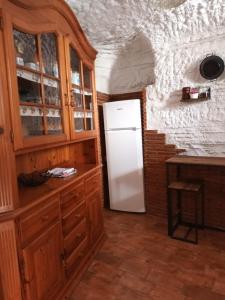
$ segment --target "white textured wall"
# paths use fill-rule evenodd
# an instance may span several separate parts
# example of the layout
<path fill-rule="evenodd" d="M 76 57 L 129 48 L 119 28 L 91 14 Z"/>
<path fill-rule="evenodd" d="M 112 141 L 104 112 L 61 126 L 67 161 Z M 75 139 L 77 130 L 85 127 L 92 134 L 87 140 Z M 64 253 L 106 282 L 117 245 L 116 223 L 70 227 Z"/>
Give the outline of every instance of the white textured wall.
<path fill-rule="evenodd" d="M 169 51 L 163 50 L 157 54 L 156 63 L 156 84 L 148 87 L 148 126 L 158 130 L 167 134 L 167 142 L 174 144 L 181 148 L 188 149 L 187 154 L 194 155 L 202 155 L 225 156 L 225 73 L 214 82 L 209 82 L 201 77 L 199 71 L 199 65 L 205 54 L 214 52 L 220 56 L 225 60 L 225 35 L 220 37 L 216 37 L 212 39 L 187 45 L 173 48 Z M 211 100 L 197 102 L 180 102 L 181 96 L 181 90 L 183 86 L 211 86 Z"/>
<path fill-rule="evenodd" d="M 188 150 L 187 154 L 225 156 L 225 73 L 217 81 L 209 83 L 199 76 L 199 64 L 206 55 L 212 52 L 221 56 L 225 61 L 225 0 L 219 0 L 133 0 L 68 0 L 92 43 L 99 52 L 96 63 L 97 90 L 108 93 L 123 93 L 137 91 L 148 86 L 148 127 L 167 133 L 168 142 Z M 185 86 L 210 86 L 212 90 L 212 100 L 196 103 L 180 103 L 181 89 Z"/>

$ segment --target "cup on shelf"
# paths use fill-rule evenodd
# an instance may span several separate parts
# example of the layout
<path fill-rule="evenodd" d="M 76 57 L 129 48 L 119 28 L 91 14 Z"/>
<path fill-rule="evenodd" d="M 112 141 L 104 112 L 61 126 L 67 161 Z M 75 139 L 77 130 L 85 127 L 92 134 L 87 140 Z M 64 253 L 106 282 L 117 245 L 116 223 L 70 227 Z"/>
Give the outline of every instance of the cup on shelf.
<path fill-rule="evenodd" d="M 16 59 L 16 63 L 19 65 L 24 66 L 24 61 L 22 57 L 18 57 L 17 55 Z"/>
<path fill-rule="evenodd" d="M 72 78 L 71 77 L 72 83 L 73 83 L 77 85 L 80 85 L 80 76 L 78 72 L 72 72 L 71 76 Z"/>
<path fill-rule="evenodd" d="M 193 99 L 198 99 L 199 95 L 199 93 L 190 93 L 190 98 Z"/>

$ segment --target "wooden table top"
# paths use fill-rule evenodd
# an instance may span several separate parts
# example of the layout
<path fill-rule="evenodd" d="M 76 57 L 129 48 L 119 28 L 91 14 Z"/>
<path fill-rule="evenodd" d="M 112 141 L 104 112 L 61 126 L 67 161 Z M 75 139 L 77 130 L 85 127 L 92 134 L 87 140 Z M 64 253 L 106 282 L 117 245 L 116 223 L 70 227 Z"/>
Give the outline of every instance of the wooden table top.
<path fill-rule="evenodd" d="M 225 157 L 215 157 L 197 156 L 190 156 L 178 155 L 180 156 L 175 156 L 171 158 L 166 161 L 167 164 L 174 164 L 193 165 L 199 165 L 212 166 L 216 166 L 225 167 Z"/>

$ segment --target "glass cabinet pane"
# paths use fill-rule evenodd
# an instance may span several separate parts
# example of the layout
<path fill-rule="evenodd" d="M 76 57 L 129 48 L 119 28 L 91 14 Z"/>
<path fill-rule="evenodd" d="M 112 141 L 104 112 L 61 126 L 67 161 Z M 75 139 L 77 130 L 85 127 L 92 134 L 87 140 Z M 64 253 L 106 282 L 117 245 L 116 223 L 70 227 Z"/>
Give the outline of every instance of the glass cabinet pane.
<path fill-rule="evenodd" d="M 19 95 L 19 100 L 22 102 L 36 103 L 40 103 L 41 101 L 41 86 L 40 81 L 41 83 L 40 76 L 38 75 L 27 71 L 21 70 L 17 70 L 17 76 Z"/>
<path fill-rule="evenodd" d="M 39 70 L 39 63 L 37 47 L 37 40 L 36 35 L 31 34 L 22 32 L 15 29 L 13 31 L 14 40 L 14 44 L 16 52 L 16 63 L 19 65 L 27 67 L 35 70 Z"/>
<path fill-rule="evenodd" d="M 47 130 L 48 134 L 53 135 L 57 135 L 62 133 L 62 122 L 61 111 L 57 109 L 47 109 L 46 113 L 47 117 Z"/>
<path fill-rule="evenodd" d="M 71 82 L 76 85 L 80 86 L 80 60 L 78 55 L 76 51 L 70 46 L 70 57 L 71 75 Z"/>
<path fill-rule="evenodd" d="M 84 112 L 78 112 L 74 111 L 74 127 L 76 132 L 79 132 L 84 131 L 85 127 L 84 126 Z"/>
<path fill-rule="evenodd" d="M 44 133 L 43 113 L 43 111 L 42 109 L 38 107 L 34 107 L 20 106 L 20 113 L 22 124 L 23 134 L 25 137 L 32 136 L 36 136 L 43 135 Z"/>
<path fill-rule="evenodd" d="M 92 93 L 84 91 L 86 92 L 84 92 L 85 102 L 85 108 L 88 110 L 93 110 L 92 94 Z"/>
<path fill-rule="evenodd" d="M 84 108 L 83 101 L 82 92 L 78 89 L 72 89 L 71 93 L 72 99 L 72 105 L 77 108 L 82 109 Z"/>
<path fill-rule="evenodd" d="M 91 112 L 86 112 L 86 130 L 94 130 L 94 122 L 93 113 Z"/>
<path fill-rule="evenodd" d="M 43 72 L 47 74 L 52 76 L 57 77 L 59 76 L 58 57 L 57 48 L 57 38 L 55 34 L 53 33 L 43 33 L 45 34 L 41 34 L 41 47 L 43 66 Z"/>
<path fill-rule="evenodd" d="M 91 70 L 85 65 L 83 65 L 83 69 L 84 83 L 84 87 L 88 89 L 91 89 Z"/>
<path fill-rule="evenodd" d="M 61 104 L 60 101 L 60 92 L 59 85 L 58 81 L 47 78 L 44 77 L 43 80 L 44 86 L 45 104 L 51 105 L 55 105 L 59 106 Z"/>

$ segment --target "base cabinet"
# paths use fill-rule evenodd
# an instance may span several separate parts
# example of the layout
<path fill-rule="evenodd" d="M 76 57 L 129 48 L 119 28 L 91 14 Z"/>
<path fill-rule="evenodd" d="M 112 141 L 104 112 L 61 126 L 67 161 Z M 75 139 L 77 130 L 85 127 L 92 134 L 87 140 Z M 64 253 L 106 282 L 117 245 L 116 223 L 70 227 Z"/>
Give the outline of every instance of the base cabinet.
<path fill-rule="evenodd" d="M 55 293 L 59 290 L 63 283 L 63 277 L 62 250 L 62 245 L 61 228 L 60 223 L 57 223 L 50 228 L 40 236 L 33 241 L 29 246 L 22 250 L 23 256 L 23 280 L 25 292 L 25 300 L 47 300 L 52 299 Z"/>
<path fill-rule="evenodd" d="M 19 236 L 17 248 L 19 255 L 21 280 L 21 284 L 23 293 L 23 300 L 63 300 L 59 296 L 68 282 L 72 283 L 87 266 L 87 263 L 93 255 L 103 235 L 103 220 L 102 209 L 100 172 L 98 167 L 82 177 L 76 180 L 60 192 L 55 194 L 22 213 L 17 219 Z"/>

